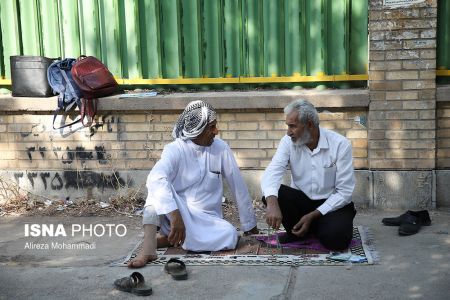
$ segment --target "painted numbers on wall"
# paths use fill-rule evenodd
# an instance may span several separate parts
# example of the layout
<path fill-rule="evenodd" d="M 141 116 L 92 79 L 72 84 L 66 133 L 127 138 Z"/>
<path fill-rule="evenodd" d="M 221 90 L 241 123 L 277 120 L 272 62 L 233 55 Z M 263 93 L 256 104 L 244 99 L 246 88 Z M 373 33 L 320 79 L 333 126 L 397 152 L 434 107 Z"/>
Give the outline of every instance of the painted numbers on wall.
<path fill-rule="evenodd" d="M 19 184 L 24 183 L 23 180 L 27 180 L 33 189 L 36 188 L 36 179 L 39 177 L 46 191 L 50 186 L 50 190 L 57 190 L 73 188 L 77 189 L 92 188 L 94 187 L 103 190 L 108 188 L 117 189 L 126 185 L 131 186 L 133 185 L 133 181 L 128 181 L 121 176 L 119 172 L 105 172 L 83 171 L 69 171 L 55 172 L 26 172 L 24 177 L 24 172 L 18 172 L 14 173 L 14 177 L 18 185 Z"/>

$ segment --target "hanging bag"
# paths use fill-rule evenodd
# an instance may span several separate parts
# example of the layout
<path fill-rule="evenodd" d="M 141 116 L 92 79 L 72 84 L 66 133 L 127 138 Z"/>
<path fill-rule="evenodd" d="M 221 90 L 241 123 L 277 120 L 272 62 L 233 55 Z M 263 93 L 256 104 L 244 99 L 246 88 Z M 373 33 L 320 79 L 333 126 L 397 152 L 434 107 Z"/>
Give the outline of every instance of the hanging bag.
<path fill-rule="evenodd" d="M 54 112 L 53 121 L 53 129 L 59 129 L 70 126 L 82 121 L 82 116 L 83 108 L 81 98 L 82 94 L 79 88 L 72 78 L 71 70 L 76 61 L 74 58 L 65 58 L 67 59 L 56 61 L 51 64 L 47 70 L 47 74 L 48 82 L 54 94 L 58 95 L 58 106 Z M 72 122 L 56 128 L 54 123 L 58 114 L 65 114 L 77 107 L 79 108 L 81 116 Z"/>
<path fill-rule="evenodd" d="M 78 58 L 71 71 L 73 78 L 79 87 L 83 94 L 83 97 L 87 99 L 91 99 L 108 96 L 114 93 L 117 89 L 118 85 L 113 76 L 104 64 L 96 58 L 92 56 L 85 56 L 83 55 Z"/>
<path fill-rule="evenodd" d="M 82 92 L 83 96 L 81 114 L 83 125 L 88 126 L 91 124 L 96 114 L 97 106 L 97 98 L 108 96 L 114 93 L 119 86 L 113 76 L 104 64 L 96 58 L 92 56 L 85 56 L 83 55 L 78 58 L 71 71 L 74 80 Z M 89 121 L 86 125 L 84 121 L 84 117 L 89 117 Z"/>
<path fill-rule="evenodd" d="M 47 81 L 47 69 L 52 64 L 55 59 L 39 56 L 10 56 L 11 75 L 12 87 L 12 96 L 17 97 L 46 97 L 53 96 L 52 90 Z"/>

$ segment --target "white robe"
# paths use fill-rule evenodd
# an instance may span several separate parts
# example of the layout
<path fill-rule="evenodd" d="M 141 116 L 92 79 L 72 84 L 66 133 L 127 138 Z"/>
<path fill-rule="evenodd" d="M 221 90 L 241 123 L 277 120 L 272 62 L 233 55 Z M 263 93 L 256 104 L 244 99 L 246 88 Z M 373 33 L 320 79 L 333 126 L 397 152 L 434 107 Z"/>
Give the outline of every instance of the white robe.
<path fill-rule="evenodd" d="M 256 226 L 256 219 L 249 194 L 231 150 L 223 140 L 215 138 L 213 144 L 207 147 L 197 145 L 189 140 L 185 141 L 178 139 L 165 146 L 160 160 L 155 164 L 148 177 L 147 181 L 148 195 L 145 205 L 153 205 L 158 215 L 165 215 L 179 208 L 186 230 L 186 238 L 182 246 L 184 250 L 201 251 L 215 251 L 225 249 L 234 249 L 237 243 L 238 235 L 236 228 L 222 218 L 222 201 L 223 191 L 222 176 L 224 176 L 237 203 L 242 230 L 247 231 Z M 162 231 L 169 231 L 167 222 L 161 225 Z"/>

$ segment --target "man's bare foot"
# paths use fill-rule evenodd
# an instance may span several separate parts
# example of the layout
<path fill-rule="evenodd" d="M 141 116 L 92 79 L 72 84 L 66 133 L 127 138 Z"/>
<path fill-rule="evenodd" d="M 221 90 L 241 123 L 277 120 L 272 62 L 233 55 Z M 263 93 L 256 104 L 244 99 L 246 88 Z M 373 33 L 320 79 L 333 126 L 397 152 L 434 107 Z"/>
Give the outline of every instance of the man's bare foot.
<path fill-rule="evenodd" d="M 130 268 L 140 268 L 145 266 L 149 261 L 153 261 L 157 259 L 157 255 L 145 255 L 141 253 L 139 253 L 134 259 L 128 262 L 127 266 Z M 157 237 L 157 248 L 163 248 L 172 246 L 168 240 L 167 236 L 162 235 L 158 234 Z"/>
<path fill-rule="evenodd" d="M 147 263 L 147 262 L 156 260 L 157 259 L 157 255 L 145 255 L 140 253 L 138 256 L 129 262 L 128 262 L 127 266 L 130 268 L 139 268 L 144 267 Z"/>

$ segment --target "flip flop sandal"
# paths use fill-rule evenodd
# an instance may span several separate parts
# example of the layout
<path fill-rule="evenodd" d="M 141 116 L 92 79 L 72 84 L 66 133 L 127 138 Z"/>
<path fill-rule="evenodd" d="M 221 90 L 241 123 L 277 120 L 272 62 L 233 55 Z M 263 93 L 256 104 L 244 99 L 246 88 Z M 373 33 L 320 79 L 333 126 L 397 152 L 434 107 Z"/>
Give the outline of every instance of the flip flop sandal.
<path fill-rule="evenodd" d="M 133 272 L 130 276 L 121 278 L 122 279 L 117 279 L 114 283 L 115 288 L 121 291 L 132 293 L 136 295 L 143 296 L 147 296 L 152 294 L 152 287 L 145 283 L 144 277 L 141 273 L 137 272 Z"/>
<path fill-rule="evenodd" d="M 178 280 L 186 280 L 188 276 L 185 263 L 184 262 L 180 260 L 175 258 L 171 258 L 165 265 L 164 268 L 165 272 L 171 275 L 173 279 Z"/>

